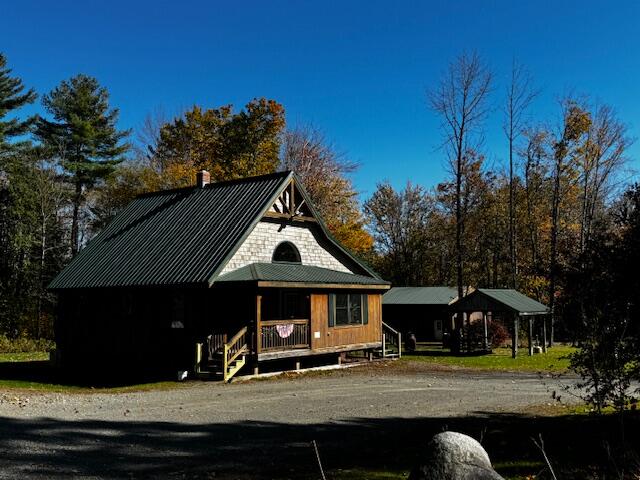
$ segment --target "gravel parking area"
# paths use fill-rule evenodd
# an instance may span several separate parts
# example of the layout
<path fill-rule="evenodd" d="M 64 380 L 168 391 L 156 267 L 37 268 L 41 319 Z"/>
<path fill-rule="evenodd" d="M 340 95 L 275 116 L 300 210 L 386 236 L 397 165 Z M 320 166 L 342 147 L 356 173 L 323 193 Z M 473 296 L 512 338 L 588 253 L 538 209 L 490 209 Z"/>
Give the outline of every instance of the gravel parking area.
<path fill-rule="evenodd" d="M 191 478 L 258 478 L 303 478 L 316 468 L 309 442 L 315 439 L 328 457 L 329 467 L 346 466 L 361 455 L 375 455 L 375 445 L 401 445 L 409 434 L 414 440 L 428 437 L 424 425 L 440 430 L 460 417 L 487 418 L 521 412 L 529 407 L 549 403 L 551 390 L 557 388 L 557 380 L 548 379 L 544 382 L 536 375 L 433 370 L 429 366 L 406 364 L 399 368 L 379 364 L 336 371 L 228 384 L 194 382 L 178 389 L 116 394 L 0 393 L 0 478 L 54 478 L 66 476 L 93 478 L 134 478 L 182 475 Z"/>

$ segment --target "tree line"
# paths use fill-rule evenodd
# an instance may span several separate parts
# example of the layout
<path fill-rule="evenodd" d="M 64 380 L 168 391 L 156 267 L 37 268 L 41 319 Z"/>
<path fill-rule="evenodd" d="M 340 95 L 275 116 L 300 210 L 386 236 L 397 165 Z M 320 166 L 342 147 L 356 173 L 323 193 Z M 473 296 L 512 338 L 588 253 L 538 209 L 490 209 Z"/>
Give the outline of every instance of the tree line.
<path fill-rule="evenodd" d="M 626 183 L 630 135 L 613 107 L 579 95 L 569 95 L 557 101 L 555 120 L 533 116 L 533 105 L 540 100 L 533 77 L 524 66 L 514 61 L 507 86 L 497 90 L 492 72 L 477 54 L 464 54 L 453 61 L 428 91 L 427 106 L 441 121 L 441 148 L 433 157 L 445 159 L 449 176 L 431 190 L 411 183 L 398 190 L 384 180 L 361 206 L 349 175 L 359 166 L 338 151 L 314 125 L 287 127 L 284 107 L 273 99 L 256 98 L 239 110 L 230 105 L 208 108 L 195 106 L 173 117 L 152 113 L 137 132 L 117 128 L 119 111 L 111 105 L 107 89 L 91 76 L 75 75 L 40 97 L 41 115 L 21 116 L 21 108 L 39 100 L 10 69 L 4 56 L 0 57 L 0 333 L 10 336 L 52 336 L 55 300 L 45 288 L 53 276 L 138 193 L 194 185 L 196 170 L 209 169 L 213 182 L 288 169 L 296 170 L 333 235 L 397 286 L 455 285 L 461 294 L 469 287 L 515 288 L 551 306 L 552 314 L 547 326 L 551 343 L 558 338 L 583 344 L 612 329 L 625 338 L 636 338 L 637 301 L 632 289 L 636 287 L 638 208 L 638 187 Z M 506 159 L 497 167 L 486 160 L 497 156 L 483 145 L 485 122 L 498 114 L 502 118 Z"/>
<path fill-rule="evenodd" d="M 550 345 L 556 337 L 577 342 L 588 320 L 586 303 L 591 300 L 588 291 L 574 288 L 576 280 L 588 276 L 587 251 L 592 256 L 594 241 L 615 224 L 617 204 L 636 187 L 625 183 L 628 164 L 628 149 L 632 142 L 627 127 L 611 106 L 577 95 L 567 96 L 559 100 L 556 108 L 558 121 L 533 117 L 531 104 L 539 98 L 532 76 L 524 66 L 514 62 L 505 91 L 495 91 L 492 72 L 477 54 L 463 54 L 452 63 L 428 93 L 428 107 L 441 119 L 442 151 L 449 171 L 449 178 L 430 190 L 411 184 L 398 191 L 387 182 L 380 183 L 375 193 L 364 203 L 364 211 L 376 244 L 376 265 L 382 274 L 398 285 L 456 285 L 460 296 L 468 286 L 491 288 L 516 288 L 548 305 L 551 311 L 547 326 Z M 503 121 L 504 145 L 508 156 L 501 166 L 489 165 L 486 158 L 493 155 L 483 147 L 483 127 L 490 115 L 500 115 Z"/>
<path fill-rule="evenodd" d="M 52 337 L 55 318 L 55 298 L 46 288 L 51 279 L 136 195 L 147 192 L 194 185 L 197 170 L 208 169 L 214 182 L 293 169 L 299 174 L 319 211 L 336 237 L 355 253 L 368 254 L 374 242 L 365 229 L 354 186 L 348 176 L 357 166 L 342 155 L 326 140 L 320 130 L 310 125 L 286 128 L 284 107 L 273 99 L 256 98 L 237 111 L 231 104 L 207 109 L 197 106 L 172 118 L 157 114 L 149 115 L 138 132 L 117 129 L 119 110 L 111 106 L 108 90 L 92 77 L 80 74 L 64 81 L 40 98 L 42 114 L 32 116 L 21 115 L 21 108 L 38 100 L 38 94 L 9 69 L 5 55 L 0 56 L 0 336 Z"/>

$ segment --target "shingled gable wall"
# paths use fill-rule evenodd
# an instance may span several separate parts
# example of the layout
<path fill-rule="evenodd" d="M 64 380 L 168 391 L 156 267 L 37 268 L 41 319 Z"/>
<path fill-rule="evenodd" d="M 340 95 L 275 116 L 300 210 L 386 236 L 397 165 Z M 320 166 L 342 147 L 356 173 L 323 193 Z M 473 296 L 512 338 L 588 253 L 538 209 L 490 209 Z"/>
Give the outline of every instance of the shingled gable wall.
<path fill-rule="evenodd" d="M 282 229 L 279 223 L 260 221 L 223 269 L 221 275 L 252 263 L 271 263 L 273 253 L 277 245 L 283 241 L 290 241 L 297 247 L 300 253 L 302 264 L 321 267 L 339 271 L 353 273 L 337 259 L 320 245 L 309 228 L 289 225 Z"/>

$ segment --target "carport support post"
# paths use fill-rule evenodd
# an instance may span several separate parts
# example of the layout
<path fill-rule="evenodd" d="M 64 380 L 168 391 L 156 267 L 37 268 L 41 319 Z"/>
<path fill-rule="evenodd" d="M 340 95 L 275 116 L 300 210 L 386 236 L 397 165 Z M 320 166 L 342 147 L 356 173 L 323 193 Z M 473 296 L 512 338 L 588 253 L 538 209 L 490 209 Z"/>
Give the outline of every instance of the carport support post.
<path fill-rule="evenodd" d="M 517 357 L 518 349 L 518 342 L 519 320 L 519 316 L 515 315 L 513 321 L 512 344 L 512 358 L 516 358 Z"/>
<path fill-rule="evenodd" d="M 533 335 L 533 317 L 529 315 L 528 320 L 528 346 L 529 356 L 533 356 L 533 343 L 532 339 Z"/>
<path fill-rule="evenodd" d="M 483 317 L 484 337 L 484 350 L 487 351 L 489 350 L 488 339 L 488 334 L 487 317 L 487 313 L 488 312 L 484 311 L 482 313 Z"/>
<path fill-rule="evenodd" d="M 546 316 L 542 316 L 542 326 L 543 334 L 542 349 L 543 353 L 547 353 L 547 339 L 546 326 L 547 320 Z"/>

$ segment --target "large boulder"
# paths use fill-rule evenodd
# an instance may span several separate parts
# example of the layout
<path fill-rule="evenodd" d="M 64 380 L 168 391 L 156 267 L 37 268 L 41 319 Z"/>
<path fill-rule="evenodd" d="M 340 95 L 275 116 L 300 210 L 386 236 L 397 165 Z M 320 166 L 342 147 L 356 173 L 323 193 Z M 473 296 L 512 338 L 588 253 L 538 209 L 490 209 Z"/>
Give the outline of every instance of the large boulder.
<path fill-rule="evenodd" d="M 487 453 L 478 441 L 466 435 L 455 432 L 444 432 L 434 436 L 428 446 L 427 456 L 420 467 L 414 470 L 409 477 L 410 480 L 505 480 L 494 471 Z"/>

